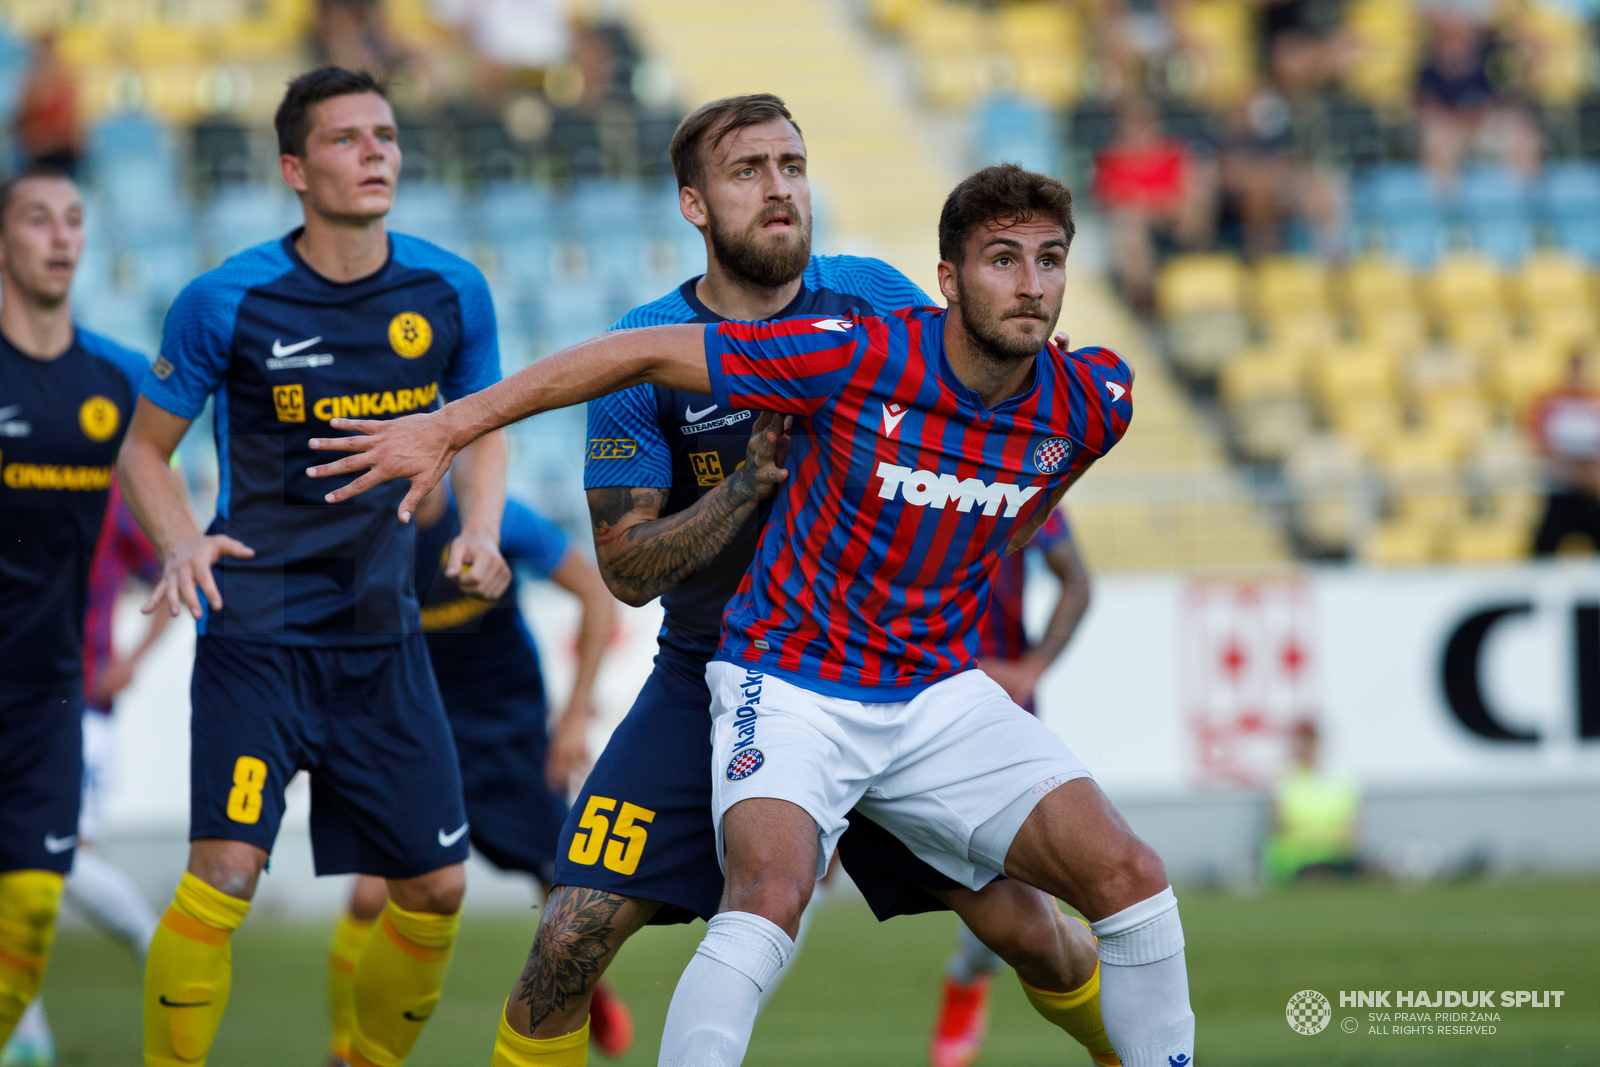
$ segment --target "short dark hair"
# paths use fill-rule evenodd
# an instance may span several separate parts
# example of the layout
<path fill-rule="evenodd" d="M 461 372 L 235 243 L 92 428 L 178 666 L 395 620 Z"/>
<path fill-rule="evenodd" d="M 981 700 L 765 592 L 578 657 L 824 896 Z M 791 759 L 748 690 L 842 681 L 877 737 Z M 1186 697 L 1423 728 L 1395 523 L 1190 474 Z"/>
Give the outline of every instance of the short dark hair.
<path fill-rule="evenodd" d="M 770 93 L 757 93 L 719 99 L 702 105 L 680 122 L 670 142 L 669 154 L 679 188 L 694 186 L 704 178 L 706 153 L 728 136 L 744 128 L 781 119 L 787 121 L 803 139 L 803 134 L 782 99 Z M 703 144 L 708 134 L 714 132 L 708 144 Z"/>
<path fill-rule="evenodd" d="M 1070 190 L 1059 181 L 1046 175 L 1029 171 L 1016 164 L 1005 163 L 984 168 L 968 176 L 949 194 L 942 208 L 939 224 L 939 253 L 942 260 L 958 264 L 970 236 L 982 225 L 1001 220 L 1021 223 L 1041 216 L 1062 225 L 1069 248 L 1075 233 Z"/>
<path fill-rule="evenodd" d="M 365 71 L 353 71 L 333 66 L 327 66 L 301 74 L 289 83 L 274 120 L 280 154 L 303 156 L 312 126 L 311 109 L 318 103 L 339 96 L 373 93 L 387 99 L 386 89 L 373 75 Z"/>
<path fill-rule="evenodd" d="M 75 180 L 71 174 L 59 165 L 43 162 L 36 162 L 30 164 L 21 171 L 0 183 L 0 230 L 4 227 L 5 218 L 17 189 L 23 182 L 38 179 L 50 179 L 67 181 L 76 185 Z"/>

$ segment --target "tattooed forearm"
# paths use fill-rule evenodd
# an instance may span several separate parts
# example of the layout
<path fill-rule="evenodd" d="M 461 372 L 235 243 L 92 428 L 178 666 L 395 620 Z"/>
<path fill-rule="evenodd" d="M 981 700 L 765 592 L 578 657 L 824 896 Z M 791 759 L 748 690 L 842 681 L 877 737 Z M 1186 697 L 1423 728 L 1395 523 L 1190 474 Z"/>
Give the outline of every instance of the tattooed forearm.
<path fill-rule="evenodd" d="M 553 1013 L 564 1009 L 569 999 L 581 997 L 598 979 L 605 961 L 614 948 L 609 939 L 618 932 L 613 920 L 628 899 L 598 890 L 565 886 L 555 888 L 547 901 L 525 970 L 518 983 L 517 1000 L 530 1006 L 529 1033 Z"/>
<path fill-rule="evenodd" d="M 614 595 L 629 605 L 641 606 L 690 577 L 728 546 L 754 512 L 761 492 L 745 474 L 748 467 L 744 466 L 686 510 L 661 518 L 627 522 L 641 508 L 657 514 L 667 494 L 660 489 L 622 488 L 595 489 L 588 492 L 597 554 L 602 575 Z"/>

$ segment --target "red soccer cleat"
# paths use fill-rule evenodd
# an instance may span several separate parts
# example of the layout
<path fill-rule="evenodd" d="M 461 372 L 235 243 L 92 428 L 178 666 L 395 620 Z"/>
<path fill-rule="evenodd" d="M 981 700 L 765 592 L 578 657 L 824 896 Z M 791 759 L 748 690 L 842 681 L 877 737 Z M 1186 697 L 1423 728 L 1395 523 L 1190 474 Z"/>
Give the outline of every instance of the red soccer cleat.
<path fill-rule="evenodd" d="M 930 1043 L 930 1062 L 933 1067 L 970 1067 L 980 1054 L 988 1022 L 987 1001 L 990 979 L 988 975 L 980 975 L 967 985 L 959 984 L 946 976 L 943 983 L 942 1001 L 934 1034 Z"/>
<path fill-rule="evenodd" d="M 622 1002 L 609 992 L 608 988 L 602 983 L 596 986 L 591 1000 L 590 1023 L 590 1039 L 602 1054 L 610 1058 L 617 1058 L 626 1053 L 633 1043 L 634 1028 L 630 1013 Z"/>

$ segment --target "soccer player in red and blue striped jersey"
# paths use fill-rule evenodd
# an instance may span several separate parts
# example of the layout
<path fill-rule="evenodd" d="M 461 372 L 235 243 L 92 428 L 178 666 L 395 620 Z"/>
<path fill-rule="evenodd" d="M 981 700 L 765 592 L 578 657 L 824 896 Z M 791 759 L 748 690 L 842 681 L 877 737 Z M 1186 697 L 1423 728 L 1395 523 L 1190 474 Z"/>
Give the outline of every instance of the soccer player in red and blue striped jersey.
<path fill-rule="evenodd" d="M 1065 296 L 1064 261 L 1072 234 L 1070 193 L 1056 181 L 1006 164 L 969 175 L 948 197 L 940 221 L 940 284 L 948 309 L 617 331 L 546 358 L 504 382 L 430 414 L 389 421 L 335 420 L 360 436 L 312 440 L 311 448 L 357 453 L 310 469 L 312 477 L 367 471 L 326 498 L 336 503 L 398 476 L 412 483 L 399 511 L 403 521 L 467 442 L 517 419 L 644 381 L 711 396 L 730 409 L 760 409 L 794 417 L 793 446 L 754 562 L 725 613 L 720 647 L 706 674 L 713 697 L 714 811 L 727 879 L 722 903 L 675 993 L 663 1036 L 661 1064 L 719 1067 L 743 1061 L 760 993 L 790 954 L 799 916 L 853 807 L 893 834 L 934 869 L 977 890 L 1002 873 L 1075 905 L 1098 936 L 1100 1009 L 1115 1057 L 1129 1067 L 1189 1067 L 1194 1032 L 1177 906 L 1158 856 L 1134 836 L 1063 741 L 1017 705 L 976 666 L 978 622 L 999 557 L 1026 545 L 1072 483 L 1123 436 L 1131 416 L 1131 371 L 1114 353 L 1094 347 L 1066 353 L 1047 343 Z M 1066 1016 L 1079 1005 L 1066 995 L 1025 987 L 1042 1014 Z"/>

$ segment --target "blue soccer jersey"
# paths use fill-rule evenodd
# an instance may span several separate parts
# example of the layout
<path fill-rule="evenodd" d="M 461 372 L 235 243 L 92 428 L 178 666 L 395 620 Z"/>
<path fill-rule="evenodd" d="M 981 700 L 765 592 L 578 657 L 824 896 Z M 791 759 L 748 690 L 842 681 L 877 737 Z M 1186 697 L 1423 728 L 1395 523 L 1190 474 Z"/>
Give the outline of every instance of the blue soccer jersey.
<path fill-rule="evenodd" d="M 423 410 L 485 388 L 499 379 L 497 332 L 488 287 L 476 267 L 424 241 L 392 233 L 389 258 L 378 272 L 348 283 L 331 282 L 308 267 L 293 245 L 299 231 L 237 255 L 187 286 L 168 315 L 160 355 L 142 388 L 153 403 L 182 418 L 194 418 L 213 392 L 220 479 L 217 515 L 208 532 L 232 536 L 255 550 L 252 560 L 224 558 L 214 568 L 226 607 L 202 620 L 201 632 L 294 645 L 369 645 L 393 643 L 420 628 L 412 571 L 414 528 L 394 515 L 408 486 L 394 481 L 336 506 L 323 499 L 339 482 L 308 477 L 306 469 L 331 458 L 308 448 L 309 438 L 339 435 L 327 425 L 335 417 L 385 419 Z"/>
<path fill-rule="evenodd" d="M 685 510 L 735 470 L 745 457 L 753 413 L 750 409 L 735 410 L 715 398 L 643 384 L 591 402 L 588 409 L 589 441 L 585 469 L 585 489 L 618 486 L 667 489 L 662 516 Z M 928 304 L 927 296 L 894 268 L 876 259 L 849 256 L 812 256 L 795 299 L 774 318 L 795 316 L 836 317 L 884 315 L 895 309 Z M 765 505 L 712 562 L 660 597 L 665 610 L 664 639 L 708 660 L 715 649 L 722 613 L 754 556 L 757 539 L 769 508 Z M 617 329 L 672 324 L 724 322 L 695 296 L 696 277 L 653 303 L 636 308 L 616 324 Z"/>
<path fill-rule="evenodd" d="M 0 337 L 0 680 L 50 681 L 80 677 L 90 564 L 107 508 L 114 465 L 148 363 L 142 356 L 79 328 L 69 349 L 51 361 L 31 358 Z"/>
<path fill-rule="evenodd" d="M 752 567 L 726 612 L 718 659 L 761 665 L 816 691 L 862 701 L 904 701 L 928 686 L 974 665 L 980 638 L 979 616 L 990 604 L 990 575 L 1013 534 L 1034 516 L 1066 478 L 1113 447 L 1131 419 L 1131 371 L 1116 354 L 1098 347 L 1063 353 L 1051 345 L 1036 358 L 1033 384 L 1027 391 L 990 409 L 955 376 L 944 355 L 944 311 L 920 307 L 883 317 L 793 318 L 767 323 L 725 323 L 705 328 L 707 361 L 716 402 L 730 410 L 768 410 L 796 416 L 788 482 L 778 495 Z"/>

